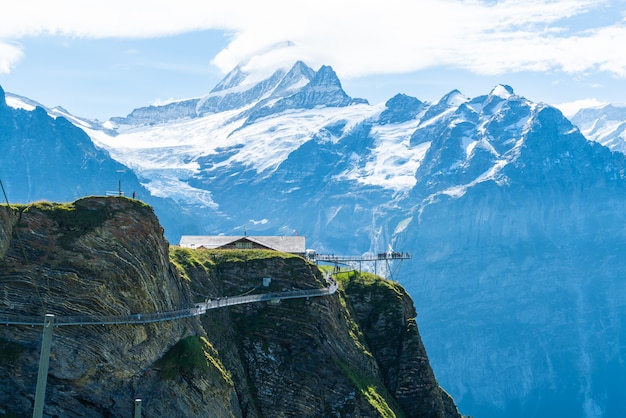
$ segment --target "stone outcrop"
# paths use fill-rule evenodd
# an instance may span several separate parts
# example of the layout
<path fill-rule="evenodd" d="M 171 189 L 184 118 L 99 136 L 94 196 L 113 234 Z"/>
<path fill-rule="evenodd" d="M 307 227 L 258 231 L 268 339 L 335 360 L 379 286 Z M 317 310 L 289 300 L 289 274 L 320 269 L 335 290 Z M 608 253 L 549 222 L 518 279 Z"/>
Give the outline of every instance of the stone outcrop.
<path fill-rule="evenodd" d="M 408 417 L 437 417 L 454 416 L 456 408 L 451 397 L 439 387 L 429 363 L 426 351 L 417 328 L 415 307 L 410 297 L 398 283 L 371 276 L 349 280 L 345 286 L 345 295 L 360 327 L 364 334 L 367 345 L 379 365 L 383 382 Z"/>
<path fill-rule="evenodd" d="M 132 416 L 135 397 L 142 399 L 143 416 L 252 417 L 375 417 L 379 416 L 434 417 L 459 417 L 453 401 L 440 389 L 430 367 L 415 324 L 415 310 L 407 293 L 397 284 L 353 272 L 339 274 L 340 291 L 333 296 L 249 304 L 211 310 L 202 316 L 152 324 L 128 324 L 55 327 L 44 412 L 45 416 L 84 417 Z M 60 317 L 74 315 L 98 316 L 164 312 L 189 307 L 202 300 L 246 294 L 326 287 L 321 270 L 298 256 L 273 252 L 188 250 L 169 246 L 151 208 L 136 200 L 117 198 L 85 198 L 69 204 L 38 203 L 26 206 L 0 207 L 0 317 L 11 315 L 42 316 L 50 312 Z M 0 416 L 27 416 L 32 413 L 42 328 L 10 325 L 0 327 Z M 271 279 L 268 287 L 263 286 L 263 278 Z"/>

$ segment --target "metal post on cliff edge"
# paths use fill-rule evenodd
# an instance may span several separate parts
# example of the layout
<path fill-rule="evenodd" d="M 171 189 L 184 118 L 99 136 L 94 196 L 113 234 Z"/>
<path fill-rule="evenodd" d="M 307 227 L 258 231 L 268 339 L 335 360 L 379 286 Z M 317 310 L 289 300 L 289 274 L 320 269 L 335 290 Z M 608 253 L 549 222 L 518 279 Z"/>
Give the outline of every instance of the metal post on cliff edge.
<path fill-rule="evenodd" d="M 118 196 L 123 196 L 122 188 L 121 183 L 122 176 L 125 172 L 127 170 L 116 170 L 116 172 L 120 173 L 118 184 Z"/>
<path fill-rule="evenodd" d="M 44 321 L 42 342 L 38 374 L 34 408 L 33 413 L 33 418 L 41 418 L 43 414 L 43 410 L 45 399 L 45 393 L 46 389 L 49 363 L 52 338 L 53 332 L 54 320 L 55 316 L 52 314 L 46 314 Z"/>

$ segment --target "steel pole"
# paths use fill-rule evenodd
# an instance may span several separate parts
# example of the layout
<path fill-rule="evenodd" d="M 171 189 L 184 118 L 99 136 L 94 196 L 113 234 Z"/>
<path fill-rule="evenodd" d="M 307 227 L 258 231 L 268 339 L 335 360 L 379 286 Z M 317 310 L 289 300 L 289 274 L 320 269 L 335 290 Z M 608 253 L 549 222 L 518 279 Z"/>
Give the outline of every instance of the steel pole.
<path fill-rule="evenodd" d="M 33 418 L 41 418 L 43 414 L 43 410 L 45 399 L 45 393 L 46 389 L 51 346 L 53 332 L 54 320 L 54 314 L 46 314 L 44 321 L 42 341 L 39 366 L 38 375 L 33 414 Z"/>
<path fill-rule="evenodd" d="M 135 408 L 134 411 L 134 418 L 141 418 L 141 404 L 142 400 L 138 398 L 134 401 Z"/>

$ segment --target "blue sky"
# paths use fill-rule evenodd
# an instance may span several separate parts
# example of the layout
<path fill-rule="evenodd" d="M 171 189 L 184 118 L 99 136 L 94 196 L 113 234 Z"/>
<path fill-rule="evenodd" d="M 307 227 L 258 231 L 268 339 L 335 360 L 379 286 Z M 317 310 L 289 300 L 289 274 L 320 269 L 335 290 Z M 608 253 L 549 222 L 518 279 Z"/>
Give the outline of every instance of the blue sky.
<path fill-rule="evenodd" d="M 330 64 L 338 74 L 348 95 L 379 103 L 400 92 L 428 101 L 434 101 L 455 88 L 470 97 L 488 93 L 498 83 L 508 84 L 530 100 L 558 105 L 571 102 L 624 104 L 626 100 L 626 51 L 622 46 L 626 40 L 626 0 L 466 0 L 369 0 L 320 0 L 302 6 L 287 0 L 203 2 L 188 0 L 83 1 L 79 0 L 33 1 L 8 0 L 0 17 L 0 85 L 7 91 L 28 97 L 50 107 L 59 105 L 79 116 L 104 120 L 114 116 L 123 116 L 137 107 L 204 95 L 230 70 L 239 64 L 261 76 L 300 58 L 314 69 Z"/>

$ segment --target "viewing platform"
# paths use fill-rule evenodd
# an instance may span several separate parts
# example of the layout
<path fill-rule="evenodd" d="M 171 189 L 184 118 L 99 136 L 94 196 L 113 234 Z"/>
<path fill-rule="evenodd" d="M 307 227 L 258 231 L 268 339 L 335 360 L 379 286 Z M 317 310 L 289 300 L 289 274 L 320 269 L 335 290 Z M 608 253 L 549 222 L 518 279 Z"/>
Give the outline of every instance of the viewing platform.
<path fill-rule="evenodd" d="M 397 252 L 393 252 L 379 253 L 375 255 L 363 255 L 359 256 L 357 255 L 351 256 L 328 254 L 318 254 L 314 252 L 311 253 L 307 252 L 307 258 L 312 261 L 335 262 L 341 263 L 342 262 L 370 262 L 388 260 L 401 260 L 410 259 L 411 257 L 409 253 Z"/>
<path fill-rule="evenodd" d="M 388 251 L 375 254 L 353 255 L 352 256 L 328 254 L 320 254 L 312 250 L 306 250 L 305 256 L 309 261 L 317 263 L 321 262 L 334 264 L 336 271 L 340 271 L 339 264 L 352 265 L 358 262 L 358 267 L 359 271 L 363 271 L 362 264 L 367 263 L 371 266 L 373 263 L 373 269 L 369 268 L 375 275 L 379 275 L 379 268 L 378 264 L 382 263 L 383 267 L 382 271 L 384 276 L 394 281 L 400 266 L 403 260 L 411 259 L 411 255 L 407 252 Z"/>

